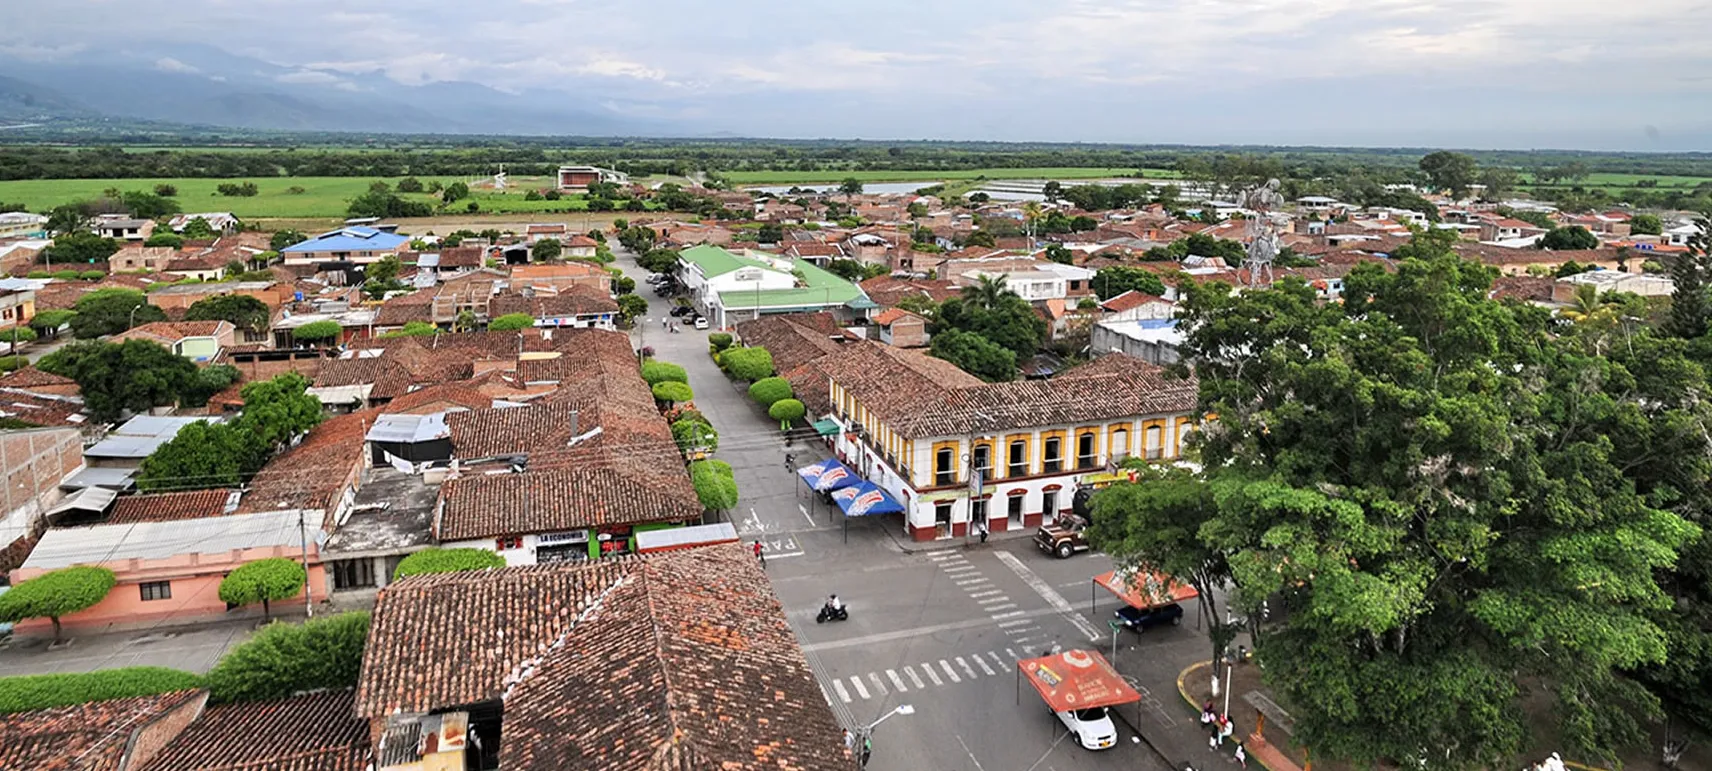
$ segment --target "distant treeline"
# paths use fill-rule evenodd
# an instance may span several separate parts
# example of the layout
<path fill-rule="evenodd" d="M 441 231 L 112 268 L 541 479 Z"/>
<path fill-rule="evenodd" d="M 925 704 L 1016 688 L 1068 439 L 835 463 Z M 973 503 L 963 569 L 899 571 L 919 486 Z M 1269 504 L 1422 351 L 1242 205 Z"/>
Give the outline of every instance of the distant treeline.
<path fill-rule="evenodd" d="M 339 135 L 312 135 L 287 141 L 276 136 L 212 141 L 184 136 L 176 147 L 101 146 L 75 147 L 21 144 L 0 149 L 0 179 L 133 178 L 312 176 L 397 177 L 407 175 L 489 175 L 502 163 L 512 175 L 548 175 L 560 164 L 593 164 L 637 174 L 686 174 L 691 172 L 953 170 L 1058 167 L 1166 168 L 1195 176 L 1221 164 L 1302 180 L 1337 178 L 1357 171 L 1382 179 L 1407 177 L 1427 148 L 1210 147 L 966 142 L 866 142 L 755 140 L 509 138 L 499 137 L 387 137 L 379 139 Z M 1712 154 L 1589 153 L 1554 151 L 1469 151 L 1482 167 L 1507 167 L 1523 173 L 1575 164 L 1588 172 L 1712 177 Z"/>

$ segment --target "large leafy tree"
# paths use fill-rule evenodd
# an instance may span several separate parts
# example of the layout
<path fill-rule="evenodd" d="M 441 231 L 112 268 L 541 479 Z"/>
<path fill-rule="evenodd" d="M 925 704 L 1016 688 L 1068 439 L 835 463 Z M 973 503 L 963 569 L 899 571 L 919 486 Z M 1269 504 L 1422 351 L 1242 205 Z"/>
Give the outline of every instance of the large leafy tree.
<path fill-rule="evenodd" d="M 1581 225 L 1553 228 L 1544 235 L 1537 244 L 1538 248 L 1550 250 L 1581 250 L 1594 249 L 1599 246 L 1598 238 Z"/>
<path fill-rule="evenodd" d="M 206 320 L 223 320 L 232 323 L 235 327 L 258 334 L 269 328 L 270 312 L 266 304 L 255 298 L 245 295 L 229 294 L 206 298 L 195 302 L 186 310 L 184 318 L 189 321 Z"/>
<path fill-rule="evenodd" d="M 92 233 L 80 231 L 64 232 L 54 238 L 54 242 L 42 251 L 39 259 L 50 265 L 87 264 L 103 262 L 118 250 L 120 245 L 115 239 L 98 236 Z"/>
<path fill-rule="evenodd" d="M 62 617 L 88 608 L 102 601 L 116 584 L 116 575 L 105 567 L 77 566 L 55 570 L 17 584 L 4 594 L 0 594 L 0 621 L 14 622 L 30 618 L 47 617 L 52 621 L 55 643 L 62 641 Z"/>
<path fill-rule="evenodd" d="M 955 329 L 945 329 L 933 335 L 930 345 L 930 354 L 950 362 L 967 372 L 989 382 L 1003 382 L 1014 380 L 1017 374 L 1016 355 L 1014 351 L 999 345 L 978 334 Z"/>
<path fill-rule="evenodd" d="M 148 303 L 145 295 L 140 291 L 118 288 L 109 288 L 91 292 L 78 299 L 75 308 L 77 315 L 70 320 L 72 331 L 77 338 L 86 339 L 116 334 L 141 324 L 166 320 L 166 315 L 162 309 Z"/>
<path fill-rule="evenodd" d="M 270 449 L 255 434 L 228 424 L 218 424 L 198 421 L 182 427 L 172 440 L 158 447 L 143 460 L 137 480 L 138 488 L 148 492 L 187 490 L 238 486 L 267 460 Z"/>
<path fill-rule="evenodd" d="M 311 620 L 301 624 L 269 624 L 247 641 L 233 648 L 207 675 L 206 681 L 212 699 L 222 702 L 239 702 L 282 698 L 302 691 L 353 688 L 359 676 L 370 620 L 369 613 L 352 612 Z"/>
<path fill-rule="evenodd" d="M 220 599 L 230 605 L 249 605 L 259 602 L 264 606 L 264 619 L 271 619 L 271 602 L 295 597 L 302 591 L 307 581 L 307 576 L 302 564 L 288 558 L 268 558 L 246 563 L 236 568 L 222 580 L 218 592 Z"/>
<path fill-rule="evenodd" d="M 506 567 L 506 563 L 503 557 L 491 550 L 470 548 L 431 548 L 412 553 L 401 560 L 395 571 L 395 581 L 411 575 Z"/>
<path fill-rule="evenodd" d="M 288 372 L 268 380 L 248 383 L 240 391 L 245 407 L 236 423 L 269 447 L 281 447 L 295 437 L 305 433 L 322 421 L 323 414 L 319 398 L 306 393 L 310 382 L 297 372 Z"/>
<path fill-rule="evenodd" d="M 1712 302 L 1708 298 L 1708 258 L 1709 246 L 1708 239 L 1712 239 L 1712 216 L 1699 219 L 1700 233 L 1689 242 L 1687 253 L 1678 256 L 1671 269 L 1673 290 L 1670 314 L 1664 325 L 1665 330 L 1676 337 L 1692 340 L 1705 336 L 1712 321 Z"/>
<path fill-rule="evenodd" d="M 1019 359 L 1033 356 L 1046 336 L 1046 323 L 1028 302 L 1006 288 L 995 296 L 989 296 L 983 287 L 975 286 L 969 296 L 948 299 L 939 306 L 934 317 L 934 331 L 936 335 L 947 330 L 959 330 L 975 334 L 1011 352 Z"/>
<path fill-rule="evenodd" d="M 1133 290 L 1147 295 L 1160 296 L 1165 294 L 1166 286 L 1158 274 L 1140 268 L 1116 266 L 1098 269 L 1091 285 L 1102 301 Z"/>
<path fill-rule="evenodd" d="M 1437 151 L 1421 158 L 1417 166 L 1426 174 L 1436 188 L 1447 190 L 1454 196 L 1460 197 L 1467 192 L 1469 185 L 1476 181 L 1478 170 L 1476 161 L 1468 155 L 1447 151 Z"/>
<path fill-rule="evenodd" d="M 142 340 L 128 340 L 118 344 L 96 341 L 76 342 L 44 357 L 37 364 L 41 369 L 70 378 L 78 382 L 86 407 L 97 421 L 110 422 L 119 418 L 125 410 L 140 412 L 154 407 L 172 404 L 197 383 L 197 369 L 194 364 L 153 342 Z"/>
<path fill-rule="evenodd" d="M 1430 768 L 1496 767 L 1513 761 L 1537 721 L 1522 716 L 1522 685 L 1549 692 L 1560 738 L 1587 759 L 1602 759 L 1641 734 L 1633 716 L 1656 714 L 1657 699 L 1622 674 L 1663 661 L 1668 648 L 1659 621 L 1672 604 L 1657 578 L 1699 533 L 1688 518 L 1707 481 L 1703 376 L 1674 343 L 1641 338 L 1634 352 L 1606 358 L 1579 332 L 1559 337 L 1546 311 L 1488 300 L 1492 270 L 1456 257 L 1449 233 L 1427 233 L 1397 251 L 1397 272 L 1362 265 L 1347 278 L 1343 305 L 1322 305 L 1299 279 L 1240 294 L 1222 285 L 1192 287 L 1184 304 L 1187 366 L 1199 375 L 1200 410 L 1218 415 L 1200 441 L 1210 506 L 1195 532 L 1205 546 L 1228 559 L 1237 603 L 1253 608 L 1268 600 L 1285 607 L 1287 621 L 1253 629 L 1267 680 L 1298 715 L 1298 736 L 1318 752 L 1362 762 L 1419 762 Z"/>

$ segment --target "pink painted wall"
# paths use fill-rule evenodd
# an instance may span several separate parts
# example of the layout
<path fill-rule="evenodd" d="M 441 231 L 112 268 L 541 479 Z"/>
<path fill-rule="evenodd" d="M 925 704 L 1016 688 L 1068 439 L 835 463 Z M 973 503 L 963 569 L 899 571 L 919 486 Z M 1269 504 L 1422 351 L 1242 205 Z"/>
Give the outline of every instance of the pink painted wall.
<path fill-rule="evenodd" d="M 126 559 L 99 563 L 115 572 L 118 582 L 105 599 L 88 609 L 61 619 L 65 629 L 89 632 L 162 623 L 170 624 L 262 615 L 260 604 L 228 611 L 218 595 L 219 585 L 228 572 L 247 562 L 274 557 L 301 560 L 301 549 L 283 546 L 240 550 L 211 554 L 188 554 L 157 560 Z M 320 588 L 329 585 L 315 546 L 309 546 L 309 586 L 317 588 L 316 599 L 325 599 Z M 18 636 L 52 636 L 52 623 L 46 618 L 23 620 L 14 626 Z M 142 601 L 141 583 L 169 580 L 172 596 L 168 599 Z M 294 609 L 301 614 L 305 599 L 301 593 L 291 600 L 272 603 L 271 608 L 275 616 Z M 48 571 L 22 568 L 11 572 L 14 584 Z"/>

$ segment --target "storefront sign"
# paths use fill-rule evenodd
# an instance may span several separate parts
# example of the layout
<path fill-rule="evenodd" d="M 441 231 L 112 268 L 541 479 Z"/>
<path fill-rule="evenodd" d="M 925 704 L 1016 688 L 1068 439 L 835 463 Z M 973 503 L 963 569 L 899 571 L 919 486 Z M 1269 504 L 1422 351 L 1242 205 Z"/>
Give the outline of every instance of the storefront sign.
<path fill-rule="evenodd" d="M 544 534 L 538 536 L 538 545 L 549 545 L 588 543 L 589 535 L 587 529 L 567 532 Z"/>

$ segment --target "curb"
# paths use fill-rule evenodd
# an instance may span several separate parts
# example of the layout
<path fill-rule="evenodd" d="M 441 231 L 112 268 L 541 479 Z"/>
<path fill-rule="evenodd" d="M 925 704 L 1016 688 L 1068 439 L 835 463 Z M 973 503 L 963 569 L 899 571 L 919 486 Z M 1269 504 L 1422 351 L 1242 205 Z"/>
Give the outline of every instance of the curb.
<path fill-rule="evenodd" d="M 907 553 L 917 553 L 941 551 L 956 549 L 975 550 L 983 548 L 978 537 L 955 537 L 930 541 L 917 541 L 900 539 L 889 525 L 886 531 L 900 551 Z M 1002 534 L 990 534 L 986 546 L 991 546 L 1002 542 L 1032 539 L 1033 532 L 1025 530 L 1009 531 Z"/>

